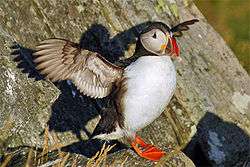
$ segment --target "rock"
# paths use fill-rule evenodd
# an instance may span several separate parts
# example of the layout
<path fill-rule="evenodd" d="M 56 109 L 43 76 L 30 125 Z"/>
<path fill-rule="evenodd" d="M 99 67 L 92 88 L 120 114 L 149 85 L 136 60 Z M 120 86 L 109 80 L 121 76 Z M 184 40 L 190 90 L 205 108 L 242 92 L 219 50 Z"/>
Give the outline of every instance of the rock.
<path fill-rule="evenodd" d="M 41 150 L 34 150 L 33 148 L 23 147 L 13 151 L 12 149 L 12 154 L 5 155 L 5 161 L 8 160 L 8 165 L 14 167 L 23 166 L 27 164 L 31 166 L 46 166 L 58 164 L 62 164 L 65 158 L 68 158 L 64 165 L 70 166 L 74 163 L 75 165 L 80 166 L 130 166 L 132 165 L 138 167 L 149 166 L 153 166 L 160 167 L 158 166 L 174 167 L 178 166 L 191 167 L 196 167 L 193 163 L 185 154 L 180 151 L 173 150 L 169 150 L 168 154 L 164 157 L 158 162 L 154 162 L 139 158 L 132 150 L 125 150 L 114 153 L 107 156 L 104 152 L 104 159 L 100 159 L 95 161 L 88 159 L 88 160 L 82 156 L 77 154 L 69 154 L 65 152 L 53 151 L 49 153 L 49 156 L 41 156 L 42 154 Z M 6 161 L 2 163 L 7 163 Z"/>
<path fill-rule="evenodd" d="M 223 40 L 208 23 L 192 2 L 179 0 L 151 1 L 107 1 L 91 0 L 79 1 L 22 1 L 14 1 L 0 2 L 0 58 L 1 79 L 0 84 L 0 100 L 1 104 L 0 119 L 0 136 L 1 154 L 5 154 L 6 150 L 25 146 L 42 148 L 45 142 L 50 146 L 60 143 L 61 149 L 72 154 L 76 153 L 86 156 L 92 155 L 103 144 L 92 142 L 93 148 L 87 140 L 99 118 L 93 100 L 81 95 L 70 82 L 52 83 L 43 80 L 34 68 L 31 56 L 32 50 L 38 42 L 46 38 L 55 37 L 66 38 L 76 43 L 81 36 L 80 42 L 81 47 L 100 53 L 110 61 L 114 62 L 122 58 L 131 56 L 133 50 L 129 47 L 134 45 L 139 32 L 147 25 L 149 20 L 160 21 L 173 25 L 189 19 L 197 18 L 201 21 L 192 27 L 183 37 L 178 39 L 181 49 L 181 54 L 185 63 L 181 65 L 176 62 L 177 76 L 177 89 L 174 96 L 165 112 L 153 123 L 138 133 L 146 140 L 168 151 L 170 144 L 174 148 L 186 148 L 186 152 L 196 164 L 200 163 L 194 158 L 204 158 L 206 163 L 214 166 L 219 165 L 235 164 L 238 159 L 244 164 L 247 160 L 247 153 L 250 130 L 250 124 L 249 115 L 250 77 L 241 66 L 233 53 Z M 12 61 L 10 46 L 15 42 L 20 49 L 18 54 L 23 61 L 16 62 Z M 110 156 L 112 160 L 128 152 L 127 151 L 121 151 Z M 46 125 L 48 125 L 49 134 L 46 141 L 44 137 L 46 130 Z M 140 165 L 145 161 L 133 155 Z M 213 114 L 216 118 L 208 118 L 209 113 Z M 239 139 L 235 137 L 240 135 L 241 142 L 237 145 Z M 192 156 L 197 151 L 200 156 Z M 130 160 L 128 164 L 132 164 L 136 161 Z"/>
<path fill-rule="evenodd" d="M 0 102 L 1 106 L 0 117 L 0 148 L 3 149 L 7 147 L 16 147 L 25 145 L 41 147 L 43 142 L 43 137 L 42 133 L 50 116 L 51 105 L 58 96 L 59 92 L 52 83 L 47 82 L 43 81 L 36 81 L 33 79 L 27 78 L 29 77 L 16 68 L 16 64 L 10 59 L 10 55 L 7 55 L 8 52 L 5 52 L 0 58 L 0 74 L 1 72 L 0 81 Z"/>
<path fill-rule="evenodd" d="M 115 154 L 108 158 L 107 161 L 108 163 L 112 164 L 113 159 L 120 160 L 115 163 L 118 165 L 123 163 L 125 167 L 126 166 L 131 166 L 132 163 L 134 167 L 135 166 L 137 167 L 150 166 L 154 166 L 158 167 L 162 166 L 171 167 L 181 166 L 186 167 L 195 167 L 195 166 L 191 160 L 183 153 L 179 151 L 176 151 L 168 152 L 166 156 L 161 159 L 161 161 L 157 162 L 153 162 L 143 159 L 145 160 L 143 160 L 137 156 L 136 155 L 133 151 L 129 150 L 130 151 L 124 151 L 119 154 Z"/>
<path fill-rule="evenodd" d="M 206 113 L 199 123 L 197 132 L 193 139 L 189 144 L 189 145 L 184 152 L 191 156 L 191 158 L 197 161 L 193 161 L 200 166 L 206 165 L 208 162 L 212 166 L 244 166 L 245 163 L 249 162 L 250 148 L 250 139 L 248 135 L 240 128 L 236 124 L 224 121 L 213 113 Z M 203 156 L 203 158 L 196 158 L 199 156 Z M 198 152 L 196 153 L 201 155 L 195 155 L 194 152 Z"/>

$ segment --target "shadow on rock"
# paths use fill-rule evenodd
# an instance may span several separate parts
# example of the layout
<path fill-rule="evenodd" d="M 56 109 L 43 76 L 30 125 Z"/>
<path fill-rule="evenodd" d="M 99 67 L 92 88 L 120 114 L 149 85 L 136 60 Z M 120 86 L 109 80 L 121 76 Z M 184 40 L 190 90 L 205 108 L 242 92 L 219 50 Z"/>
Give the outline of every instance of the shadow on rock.
<path fill-rule="evenodd" d="M 81 132 L 82 130 L 88 137 L 92 134 L 85 128 L 88 122 L 99 115 L 102 109 L 108 106 L 107 102 L 108 98 L 96 100 L 92 99 L 81 94 L 71 82 L 67 81 L 61 81 L 63 82 L 54 83 L 57 88 L 61 90 L 61 94 L 51 107 L 52 107 L 52 111 L 51 116 L 48 122 L 49 130 L 57 132 L 65 132 L 70 131 L 78 137 L 79 141 L 63 148 L 64 151 L 82 154 L 89 157 L 95 154 L 102 146 L 104 142 L 96 140 L 89 140 L 85 141 L 82 139 Z M 117 62 L 122 57 L 123 57 L 130 44 L 136 43 L 138 36 L 143 29 L 152 22 L 145 22 L 120 33 L 111 38 L 108 30 L 102 24 L 94 24 L 85 32 L 82 35 L 79 43 L 81 48 L 100 53 L 104 57 L 108 60 L 113 63 Z M 12 55 L 15 55 L 14 61 L 18 62 L 17 68 L 22 69 L 22 72 L 28 74 L 28 76 L 37 80 L 41 80 L 45 78 L 35 69 L 35 64 L 32 56 L 33 50 L 25 48 L 18 44 L 14 44 L 12 48 L 13 50 Z M 124 145 L 115 141 L 111 141 L 106 144 L 112 144 L 116 143 L 116 147 L 111 152 L 124 148 Z"/>
<path fill-rule="evenodd" d="M 191 141 L 183 151 L 192 159 L 196 166 L 239 166 L 243 166 L 247 164 L 250 165 L 250 137 L 240 128 L 236 124 L 224 121 L 216 115 L 212 113 L 207 112 L 203 118 L 200 121 L 197 127 L 197 132 Z"/>
<path fill-rule="evenodd" d="M 34 78 L 36 80 L 41 80 L 45 78 L 37 71 L 35 67 L 35 63 L 34 63 L 32 54 L 34 53 L 34 50 L 27 48 L 24 47 L 19 44 L 15 43 L 11 46 L 12 51 L 11 55 L 13 56 L 13 59 L 16 63 L 17 61 L 17 67 L 22 70 L 23 73 L 28 74 L 29 79 L 30 78 Z"/>
<path fill-rule="evenodd" d="M 119 58 L 123 57 L 126 50 L 128 50 L 130 44 L 136 43 L 139 35 L 142 30 L 152 22 L 146 22 L 137 25 L 116 35 L 112 38 L 111 39 L 110 34 L 106 27 L 100 24 L 93 24 L 87 31 L 82 34 L 80 41 L 80 47 L 91 51 L 100 53 L 106 59 L 113 63 L 114 63 L 119 60 Z"/>
<path fill-rule="evenodd" d="M 52 113 L 50 118 L 48 122 L 48 126 L 50 131 L 61 132 L 71 131 L 72 133 L 76 135 L 79 140 L 82 140 L 80 131 L 81 132 L 82 130 L 88 136 L 92 135 L 91 134 L 85 127 L 88 122 L 94 118 L 99 114 L 97 110 L 93 104 L 92 103 L 91 99 L 85 96 L 81 95 L 74 85 L 70 84 L 72 83 L 68 81 L 63 81 L 59 83 L 58 82 L 57 86 L 61 91 L 61 93 L 52 106 Z"/>
<path fill-rule="evenodd" d="M 109 153 L 113 153 L 120 150 L 129 148 L 124 144 L 120 142 L 116 141 L 118 140 L 105 141 L 96 139 L 93 139 L 89 140 L 76 142 L 68 146 L 63 147 L 61 150 L 67 152 L 79 154 L 81 154 L 89 158 L 93 157 L 97 152 L 98 151 L 102 148 L 105 143 L 106 147 L 108 145 L 112 146 L 115 145 Z"/>

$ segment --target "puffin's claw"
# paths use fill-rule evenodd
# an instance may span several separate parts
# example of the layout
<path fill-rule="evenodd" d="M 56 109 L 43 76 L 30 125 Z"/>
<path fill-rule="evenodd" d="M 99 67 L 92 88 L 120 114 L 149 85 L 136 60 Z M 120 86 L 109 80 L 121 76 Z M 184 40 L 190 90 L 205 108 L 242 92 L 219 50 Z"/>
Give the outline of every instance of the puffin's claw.
<path fill-rule="evenodd" d="M 165 152 L 159 149 L 152 145 L 148 144 L 147 144 L 138 136 L 136 136 L 134 141 L 131 144 L 131 145 L 134 149 L 138 155 L 144 158 L 154 161 L 159 161 L 165 154 Z"/>

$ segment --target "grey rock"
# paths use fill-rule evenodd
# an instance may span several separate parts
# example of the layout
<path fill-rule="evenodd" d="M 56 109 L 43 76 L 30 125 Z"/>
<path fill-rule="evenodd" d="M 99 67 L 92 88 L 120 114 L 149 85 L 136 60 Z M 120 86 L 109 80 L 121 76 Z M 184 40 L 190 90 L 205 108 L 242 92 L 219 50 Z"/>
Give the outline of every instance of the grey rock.
<path fill-rule="evenodd" d="M 75 42 L 79 41 L 82 47 L 99 52 L 109 60 L 113 62 L 123 57 L 130 57 L 133 53 L 133 47 L 138 34 L 145 26 L 149 20 L 160 21 L 173 25 L 188 19 L 197 18 L 201 21 L 193 27 L 178 40 L 180 44 L 184 64 L 176 64 L 178 85 L 173 99 L 163 115 L 139 133 L 145 140 L 167 150 L 171 144 L 173 148 L 186 148 L 187 152 L 191 158 L 197 144 L 207 164 L 215 166 L 220 165 L 236 164 L 240 161 L 246 164 L 249 145 L 250 123 L 249 113 L 250 77 L 239 63 L 234 54 L 221 37 L 210 25 L 191 1 L 171 0 L 160 1 L 156 0 L 148 1 L 141 0 L 137 1 L 94 0 L 76 1 L 71 0 L 63 1 L 14 1 L 2 0 L 0 4 L 0 68 L 1 74 L 0 79 L 0 147 L 0 154 L 5 154 L 7 149 L 25 146 L 42 148 L 44 143 L 44 130 L 47 125 L 50 132 L 48 144 L 52 146 L 58 142 L 62 144 L 62 148 L 68 148 L 71 152 L 80 154 L 79 148 L 86 147 L 86 141 L 98 120 L 98 113 L 92 100 L 79 94 L 74 87 L 66 82 L 52 84 L 44 80 L 34 70 L 30 55 L 35 45 L 41 40 L 52 37 L 65 38 Z M 114 154 L 113 158 L 130 156 L 127 166 L 133 165 L 136 160 L 141 167 L 145 161 L 137 157 L 129 151 L 122 151 Z M 12 60 L 10 47 L 16 41 L 20 47 L 19 55 L 26 60 L 24 64 Z M 174 158 L 179 158 L 186 162 L 188 158 L 181 154 Z M 214 114 L 216 118 L 207 117 L 208 113 Z"/>

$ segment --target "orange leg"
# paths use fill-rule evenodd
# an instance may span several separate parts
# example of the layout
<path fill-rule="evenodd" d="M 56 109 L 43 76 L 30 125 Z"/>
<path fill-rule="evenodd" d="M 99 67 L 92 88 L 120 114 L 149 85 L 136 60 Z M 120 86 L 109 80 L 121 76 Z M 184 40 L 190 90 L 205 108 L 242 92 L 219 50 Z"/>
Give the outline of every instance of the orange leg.
<path fill-rule="evenodd" d="M 154 161 L 159 161 L 165 154 L 165 152 L 159 149 L 152 145 L 148 144 L 145 143 L 140 137 L 136 135 L 135 138 L 135 139 L 131 144 L 131 145 L 134 149 L 138 155 L 144 158 Z"/>

